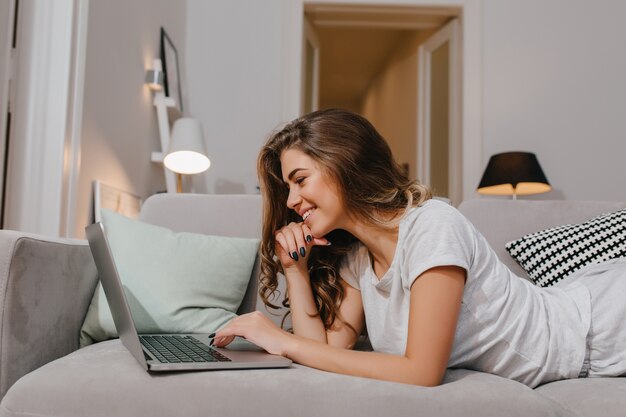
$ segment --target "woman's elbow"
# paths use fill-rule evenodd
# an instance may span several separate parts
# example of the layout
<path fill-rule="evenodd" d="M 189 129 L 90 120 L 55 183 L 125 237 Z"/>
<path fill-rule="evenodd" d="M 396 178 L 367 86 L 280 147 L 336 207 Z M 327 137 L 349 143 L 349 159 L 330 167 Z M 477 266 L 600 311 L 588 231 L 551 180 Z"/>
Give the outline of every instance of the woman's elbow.
<path fill-rule="evenodd" d="M 407 383 L 418 386 L 425 387 L 436 387 L 442 384 L 444 375 L 440 371 L 434 370 L 429 370 L 421 368 L 415 367 L 410 367 L 413 368 L 410 373 L 406 375 L 408 380 Z"/>
<path fill-rule="evenodd" d="M 401 381 L 409 384 L 418 386 L 423 387 L 436 387 L 442 384 L 442 378 L 436 378 L 419 375 L 417 376 L 412 376 L 405 381 Z"/>
<path fill-rule="evenodd" d="M 442 381 L 440 380 L 420 380 L 414 384 L 420 386 L 425 387 L 436 387 L 440 385 L 441 385 Z"/>

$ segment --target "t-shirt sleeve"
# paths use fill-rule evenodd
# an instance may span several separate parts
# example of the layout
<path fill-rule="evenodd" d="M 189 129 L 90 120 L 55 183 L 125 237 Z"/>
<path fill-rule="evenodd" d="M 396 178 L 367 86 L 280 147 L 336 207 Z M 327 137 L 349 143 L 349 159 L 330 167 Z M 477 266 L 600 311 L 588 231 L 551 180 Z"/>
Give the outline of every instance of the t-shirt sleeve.
<path fill-rule="evenodd" d="M 429 269 L 440 266 L 457 266 L 465 269 L 468 273 L 473 262 L 475 239 L 472 227 L 468 220 L 453 207 L 438 202 L 420 208 L 418 213 L 412 219 L 409 225 L 404 247 L 404 265 L 402 277 L 405 288 L 410 288 L 416 278 Z"/>

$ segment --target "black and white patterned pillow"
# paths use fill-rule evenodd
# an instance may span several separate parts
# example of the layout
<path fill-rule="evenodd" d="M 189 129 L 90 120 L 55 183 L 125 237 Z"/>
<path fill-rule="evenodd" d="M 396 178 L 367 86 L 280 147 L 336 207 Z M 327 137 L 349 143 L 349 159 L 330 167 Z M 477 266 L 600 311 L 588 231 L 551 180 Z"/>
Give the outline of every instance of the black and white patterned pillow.
<path fill-rule="evenodd" d="M 569 224 L 548 229 L 533 233 L 506 244 L 505 248 L 527 273 L 536 284 L 543 287 L 551 286 L 578 270 L 587 265 L 600 263 L 612 259 L 626 256 L 626 208 L 615 212 L 603 214 L 580 224 Z"/>

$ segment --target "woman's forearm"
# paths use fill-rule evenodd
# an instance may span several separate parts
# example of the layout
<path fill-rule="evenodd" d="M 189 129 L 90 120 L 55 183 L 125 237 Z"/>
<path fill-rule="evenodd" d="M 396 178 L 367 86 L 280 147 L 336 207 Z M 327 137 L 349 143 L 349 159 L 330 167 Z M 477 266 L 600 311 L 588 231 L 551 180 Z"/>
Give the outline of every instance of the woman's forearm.
<path fill-rule="evenodd" d="M 456 266 L 443 266 L 430 269 L 419 276 L 411 287 L 407 340 L 403 355 L 395 355 L 373 352 L 360 352 L 337 348 L 289 334 L 278 334 L 279 345 L 276 350 L 298 363 L 327 371 L 425 386 L 435 386 L 440 384 L 444 376 L 450 358 L 463 296 L 466 276 L 465 270 Z"/>
<path fill-rule="evenodd" d="M 293 334 L 309 339 L 325 343 L 327 343 L 326 330 L 318 314 L 317 307 L 314 301 L 312 289 L 309 278 L 308 273 L 299 271 L 289 272 L 286 271 L 285 275 L 287 283 L 287 289 L 289 296 L 289 300 L 292 319 Z"/>
<path fill-rule="evenodd" d="M 355 351 L 336 347 L 304 338 L 297 335 L 290 335 L 291 342 L 285 353 L 287 357 L 300 364 L 326 371 L 349 375 L 424 386 L 436 386 L 441 383 L 439 373 L 434 369 L 429 369 L 428 365 L 421 367 L 416 365 L 414 361 L 405 356 L 373 352 Z"/>

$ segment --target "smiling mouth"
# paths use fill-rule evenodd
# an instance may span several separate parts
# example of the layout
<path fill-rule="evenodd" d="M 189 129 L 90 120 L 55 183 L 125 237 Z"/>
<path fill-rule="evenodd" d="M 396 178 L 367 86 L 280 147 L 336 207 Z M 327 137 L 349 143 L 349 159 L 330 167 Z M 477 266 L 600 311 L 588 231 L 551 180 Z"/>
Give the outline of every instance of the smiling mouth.
<path fill-rule="evenodd" d="M 303 221 L 306 221 L 309 216 L 315 211 L 315 208 L 312 208 L 308 210 L 302 215 Z"/>

